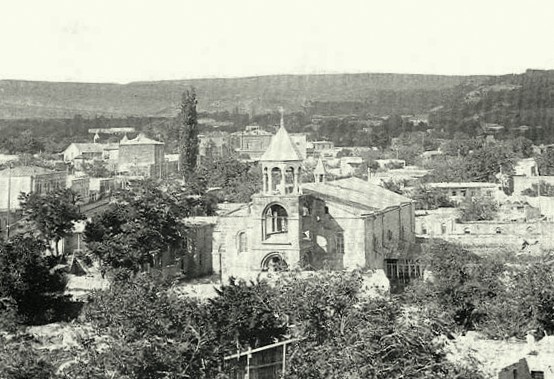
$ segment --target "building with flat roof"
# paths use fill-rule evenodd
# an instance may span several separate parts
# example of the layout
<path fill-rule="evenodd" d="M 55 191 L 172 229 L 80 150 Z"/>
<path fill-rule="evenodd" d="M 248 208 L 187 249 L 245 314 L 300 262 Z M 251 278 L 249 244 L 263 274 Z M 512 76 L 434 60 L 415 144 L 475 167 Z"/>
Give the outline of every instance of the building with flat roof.
<path fill-rule="evenodd" d="M 483 182 L 446 182 L 442 183 L 429 183 L 428 186 L 439 190 L 452 201 L 457 204 L 468 198 L 477 197 L 488 197 L 496 199 L 503 193 L 500 187 L 500 184 Z"/>

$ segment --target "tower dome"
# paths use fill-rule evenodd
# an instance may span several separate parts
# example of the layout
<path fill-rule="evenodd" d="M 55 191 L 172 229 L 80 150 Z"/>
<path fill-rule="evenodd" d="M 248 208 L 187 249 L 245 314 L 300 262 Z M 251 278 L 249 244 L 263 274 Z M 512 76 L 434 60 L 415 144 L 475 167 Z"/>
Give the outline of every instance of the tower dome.
<path fill-rule="evenodd" d="M 263 176 L 263 194 L 298 194 L 301 169 L 303 159 L 301 154 L 285 129 L 283 113 L 281 110 L 281 120 L 279 129 L 272 139 L 269 146 L 260 159 L 262 164 Z"/>

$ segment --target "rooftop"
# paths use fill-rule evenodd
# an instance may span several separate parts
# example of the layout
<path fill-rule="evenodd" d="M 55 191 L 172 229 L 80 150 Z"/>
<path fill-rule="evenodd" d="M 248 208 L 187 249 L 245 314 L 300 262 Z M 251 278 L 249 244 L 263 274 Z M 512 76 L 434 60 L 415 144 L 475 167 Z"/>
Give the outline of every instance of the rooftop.
<path fill-rule="evenodd" d="M 0 177 L 7 177 L 11 175 L 13 177 L 22 177 L 40 175 L 55 173 L 57 173 L 57 171 L 52 170 L 37 166 L 18 166 L 11 169 L 5 169 L 0 171 Z"/>
<path fill-rule="evenodd" d="M 126 135 L 120 142 L 121 145 L 162 145 L 165 143 L 158 141 L 154 140 L 147 137 L 142 133 L 141 133 L 135 138 L 130 140 L 126 139 Z"/>
<path fill-rule="evenodd" d="M 318 175 L 325 174 L 326 172 L 323 162 L 321 159 L 322 158 L 319 158 L 316 166 L 314 170 L 314 174 Z"/>
<path fill-rule="evenodd" d="M 259 160 L 262 161 L 275 161 L 279 162 L 288 161 L 302 161 L 303 158 L 296 146 L 292 141 L 288 133 L 281 123 L 281 126 L 276 134 L 272 138 L 268 148 Z"/>
<path fill-rule="evenodd" d="M 497 188 L 500 186 L 495 183 L 479 182 L 443 182 L 439 183 L 428 183 L 429 187 L 436 188 Z"/>
<path fill-rule="evenodd" d="M 357 209 L 361 214 L 377 210 L 381 210 L 389 207 L 412 202 L 412 200 L 388 190 L 358 178 L 348 178 L 327 182 L 326 184 L 316 183 L 307 183 L 302 186 L 303 192 L 322 196 L 332 198 L 336 201 L 350 204 L 358 206 Z"/>
<path fill-rule="evenodd" d="M 72 146 L 72 145 L 76 147 L 82 152 L 96 152 L 101 153 L 107 145 L 106 144 L 92 143 L 73 143 L 68 146 L 68 148 Z"/>

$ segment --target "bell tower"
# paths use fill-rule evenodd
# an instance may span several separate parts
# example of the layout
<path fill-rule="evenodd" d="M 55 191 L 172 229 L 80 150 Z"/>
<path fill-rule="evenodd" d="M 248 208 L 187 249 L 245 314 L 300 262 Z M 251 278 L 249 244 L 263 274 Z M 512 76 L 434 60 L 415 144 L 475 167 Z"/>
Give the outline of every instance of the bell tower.
<path fill-rule="evenodd" d="M 281 108 L 281 116 L 280 127 L 276 134 L 272 139 L 268 148 L 261 158 L 262 169 L 263 179 L 262 194 L 267 195 L 277 195 L 300 194 L 301 175 L 302 165 L 302 156 L 291 139 L 284 126 L 284 120 L 283 111 Z"/>
<path fill-rule="evenodd" d="M 252 196 L 251 256 L 250 261 L 251 269 L 258 270 L 271 270 L 269 263 L 279 261 L 281 266 L 294 267 L 300 261 L 302 216 L 301 210 L 301 179 L 303 158 L 301 154 L 285 128 L 282 108 L 280 126 L 277 132 L 272 138 L 269 146 L 260 159 L 262 174 L 262 191 Z"/>

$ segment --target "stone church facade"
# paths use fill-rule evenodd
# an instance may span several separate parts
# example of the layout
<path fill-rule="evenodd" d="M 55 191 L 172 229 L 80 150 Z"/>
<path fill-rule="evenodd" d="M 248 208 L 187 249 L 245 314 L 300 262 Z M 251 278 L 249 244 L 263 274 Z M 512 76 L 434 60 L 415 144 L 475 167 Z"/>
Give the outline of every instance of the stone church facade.
<path fill-rule="evenodd" d="M 305 270 L 330 269 L 338 270 L 351 269 L 384 269 L 386 259 L 396 256 L 410 247 L 415 241 L 415 228 L 414 205 L 410 199 L 356 178 L 350 178 L 327 182 L 324 165 L 320 160 L 314 172 L 315 182 L 302 185 L 300 180 L 302 171 L 302 157 L 282 124 L 260 161 L 263 172 L 263 189 L 261 193 L 255 194 L 250 204 L 242 204 L 220 216 L 214 233 L 213 256 L 214 271 L 220 273 L 222 277 L 255 278 L 259 273 L 299 268 Z"/>

